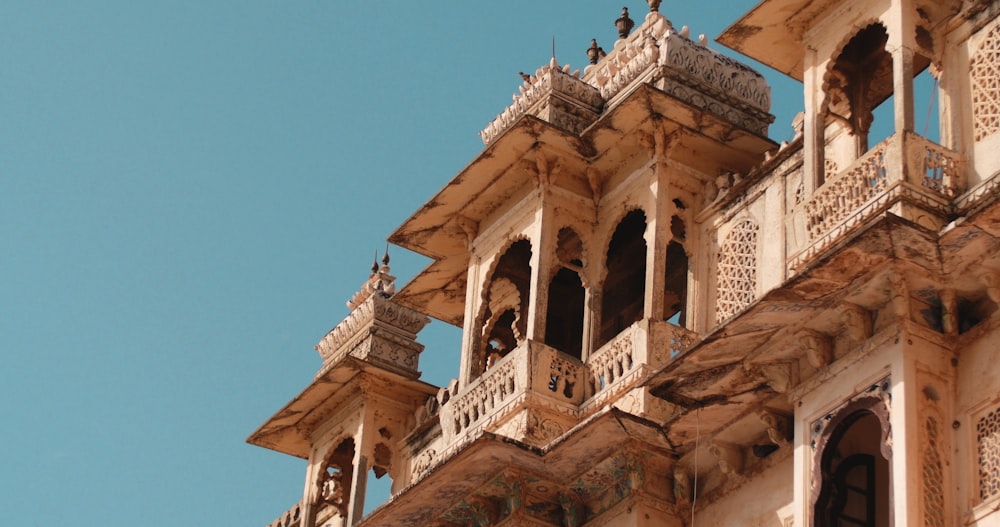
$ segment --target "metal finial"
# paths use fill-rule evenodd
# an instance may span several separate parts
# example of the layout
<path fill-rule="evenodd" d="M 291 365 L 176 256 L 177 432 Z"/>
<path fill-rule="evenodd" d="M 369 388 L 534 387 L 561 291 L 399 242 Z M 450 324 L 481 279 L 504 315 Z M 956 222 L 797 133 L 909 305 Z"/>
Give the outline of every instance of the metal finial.
<path fill-rule="evenodd" d="M 602 48 L 597 45 L 596 39 L 592 39 L 590 47 L 586 51 L 590 64 L 597 64 L 600 58 L 604 58 L 605 54 Z"/>
<path fill-rule="evenodd" d="M 623 6 L 621 17 L 615 21 L 616 28 L 619 34 L 619 38 L 626 38 L 634 26 L 634 21 L 629 17 L 628 8 Z"/>
<path fill-rule="evenodd" d="M 372 276 L 373 275 L 377 273 L 379 269 L 378 260 L 378 252 L 376 249 L 375 254 L 375 255 L 371 269 Z"/>
<path fill-rule="evenodd" d="M 388 252 L 388 244 L 387 242 L 385 251 L 382 260 L 383 265 L 388 265 L 390 261 L 390 258 Z"/>

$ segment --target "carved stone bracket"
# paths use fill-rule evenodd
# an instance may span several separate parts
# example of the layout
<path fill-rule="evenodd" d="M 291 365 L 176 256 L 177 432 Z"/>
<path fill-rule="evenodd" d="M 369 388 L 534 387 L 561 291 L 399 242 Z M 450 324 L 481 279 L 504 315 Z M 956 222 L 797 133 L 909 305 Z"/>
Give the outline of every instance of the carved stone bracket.
<path fill-rule="evenodd" d="M 759 370 L 766 380 L 770 388 L 778 393 L 785 393 L 791 388 L 793 383 L 792 374 L 792 365 L 787 362 L 779 362 L 762 365 Z"/>
<path fill-rule="evenodd" d="M 986 288 L 986 292 L 991 301 L 997 306 L 1000 307 L 1000 273 L 992 270 L 982 272 L 979 276 L 979 282 Z M 1000 312 L 999 308 L 995 313 Z"/>
<path fill-rule="evenodd" d="M 803 330 L 797 334 L 797 338 L 801 346 L 810 365 L 817 369 L 827 366 L 833 359 L 832 344 L 829 337 L 821 333 L 810 330 Z"/>
<path fill-rule="evenodd" d="M 767 435 L 771 442 L 778 446 L 785 446 L 789 444 L 791 433 L 791 424 L 789 419 L 785 416 L 770 412 L 759 412 L 759 419 L 767 428 Z"/>
<path fill-rule="evenodd" d="M 676 506 L 685 509 L 690 506 L 692 494 L 691 489 L 691 478 L 689 472 L 683 467 L 678 465 L 674 467 L 673 476 L 673 494 Z"/>
<path fill-rule="evenodd" d="M 868 339 L 872 334 L 872 317 L 869 311 L 861 307 L 854 304 L 845 304 L 839 318 L 843 328 L 843 333 L 850 343 L 857 345 Z"/>
<path fill-rule="evenodd" d="M 718 441 L 712 441 L 707 447 L 709 452 L 717 459 L 720 470 L 723 474 L 737 476 L 741 474 L 744 466 L 745 456 L 743 450 L 739 445 Z"/>

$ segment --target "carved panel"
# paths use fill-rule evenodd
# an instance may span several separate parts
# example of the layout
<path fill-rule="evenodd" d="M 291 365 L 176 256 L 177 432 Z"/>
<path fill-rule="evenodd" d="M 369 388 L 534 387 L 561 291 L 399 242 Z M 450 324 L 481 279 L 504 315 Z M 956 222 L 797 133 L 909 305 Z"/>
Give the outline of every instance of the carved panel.
<path fill-rule="evenodd" d="M 1000 130 L 1000 25 L 994 25 L 970 59 L 970 72 L 972 88 L 973 119 L 974 139 L 978 142 L 988 136 Z"/>
<path fill-rule="evenodd" d="M 734 226 L 726 238 L 719 252 L 718 273 L 718 283 L 716 317 L 717 322 L 723 321 L 734 315 L 754 300 L 756 296 L 757 260 L 757 242 L 759 227 L 752 220 L 744 220 Z"/>
<path fill-rule="evenodd" d="M 976 423 L 976 434 L 979 474 L 979 496 L 981 500 L 986 500 L 1000 495 L 1000 406 L 979 418 Z"/>
<path fill-rule="evenodd" d="M 925 421 L 924 431 L 923 462 L 922 478 L 924 501 L 924 525 L 928 527 L 944 527 L 945 523 L 944 482 L 944 473 L 942 459 L 940 451 L 940 426 L 936 418 L 930 415 Z"/>

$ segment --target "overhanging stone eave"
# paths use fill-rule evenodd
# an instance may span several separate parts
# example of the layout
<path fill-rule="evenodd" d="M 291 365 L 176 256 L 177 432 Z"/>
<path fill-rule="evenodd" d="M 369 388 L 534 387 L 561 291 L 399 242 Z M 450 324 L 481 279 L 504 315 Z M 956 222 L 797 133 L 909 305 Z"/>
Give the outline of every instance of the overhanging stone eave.
<path fill-rule="evenodd" d="M 399 492 L 363 519 L 358 525 L 396 525 L 418 527 L 436 519 L 456 502 L 448 496 L 467 496 L 483 485 L 505 468 L 510 466 L 510 459 L 522 452 L 530 451 L 534 447 L 489 433 L 482 435 L 446 460 L 431 468 L 427 474 L 419 480 L 419 485 L 413 484 Z M 456 465 L 461 465 L 462 470 L 452 470 Z"/>
<path fill-rule="evenodd" d="M 811 328 L 819 313 L 830 311 L 842 301 L 849 301 L 849 292 L 858 287 L 857 280 L 878 275 L 888 269 L 887 263 L 900 259 L 893 244 L 891 231 L 901 227 L 920 228 L 892 214 L 885 214 L 855 233 L 835 250 L 819 257 L 779 287 L 773 289 L 751 304 L 734 317 L 719 325 L 693 346 L 670 362 L 650 374 L 643 382 L 654 396 L 660 397 L 680 380 L 700 371 L 742 362 L 750 358 L 759 363 L 775 360 L 790 360 L 784 347 L 771 345 L 771 340 L 787 335 L 790 327 Z M 861 250 L 883 263 L 876 265 L 854 266 L 857 273 L 840 276 L 840 284 L 835 290 L 823 291 L 813 298 L 807 298 L 800 294 L 801 290 L 812 290 L 810 282 L 818 280 L 829 283 L 836 270 L 845 268 L 844 259 L 850 259 L 857 250 Z M 738 340 L 754 340 L 753 346 L 740 346 L 740 355 L 720 356 L 718 348 L 733 347 Z M 796 305 L 795 320 L 787 320 L 788 314 L 779 309 L 783 305 Z M 785 313 L 782 321 L 773 316 L 774 312 Z M 762 400 L 775 394 L 762 394 Z M 864 271 L 876 267 L 876 272 Z"/>
<path fill-rule="evenodd" d="M 304 459 L 308 459 L 310 451 L 310 437 L 318 423 L 310 423 L 310 417 L 326 412 L 333 412 L 346 400 L 352 397 L 361 395 L 355 386 L 357 377 L 371 367 L 359 360 L 349 356 L 340 360 L 335 367 L 329 369 L 317 377 L 304 389 L 271 417 L 246 439 L 247 443 Z M 408 379 L 403 376 L 380 370 L 381 375 L 392 377 L 395 382 L 406 390 L 433 396 L 439 388 L 419 380 Z"/>
<path fill-rule="evenodd" d="M 715 39 L 718 43 L 802 82 L 804 75 L 804 58 L 805 48 L 803 42 L 805 23 L 789 23 L 800 20 L 806 16 L 800 2 L 793 0 L 763 0 L 729 27 Z M 810 13 L 816 13 L 819 9 L 810 9 Z M 824 5 L 830 2 L 815 2 Z"/>
<path fill-rule="evenodd" d="M 434 259 L 439 259 L 454 255 L 465 250 L 464 242 L 456 243 L 455 239 L 465 238 L 460 229 L 448 229 L 444 227 L 460 215 L 472 222 L 478 222 L 492 210 L 479 210 L 475 207 L 478 198 L 488 191 L 502 175 L 511 175 L 509 168 L 540 144 L 545 144 L 550 149 L 563 152 L 586 152 L 588 147 L 577 135 L 566 131 L 532 115 L 527 114 L 522 116 L 494 141 L 490 144 L 415 213 L 401 224 L 388 238 L 391 243 Z M 515 170 L 513 175 L 521 177 L 524 181 L 504 181 L 511 185 L 527 182 L 533 176 Z"/>
<path fill-rule="evenodd" d="M 459 328 L 463 327 L 465 305 L 466 277 L 469 261 L 469 253 L 463 253 L 464 257 L 457 255 L 453 257 L 434 261 L 421 271 L 393 296 L 393 301 L 398 304 Z"/>
<path fill-rule="evenodd" d="M 651 447 L 665 456 L 672 456 L 669 443 L 657 424 L 614 408 L 608 407 L 569 430 L 543 449 L 502 436 L 486 432 L 429 469 L 428 473 L 393 497 L 361 521 L 360 525 L 386 525 L 419 526 L 437 518 L 460 500 L 469 495 L 503 471 L 536 476 L 547 474 L 546 479 L 568 486 L 595 462 L 605 459 L 621 450 L 623 441 L 646 441 L 658 433 L 659 441 Z M 623 440 L 609 441 L 607 437 L 617 435 Z M 457 499 L 439 498 L 443 496 L 462 496 Z M 596 450 L 587 450 L 586 444 L 593 444 Z M 545 471 L 538 469 L 539 463 L 545 465 Z"/>
<path fill-rule="evenodd" d="M 581 136 L 593 146 L 593 157 L 599 158 L 605 153 L 619 146 L 623 138 L 638 131 L 654 132 L 654 121 L 673 124 L 676 130 L 688 131 L 683 140 L 688 141 L 700 138 L 707 143 L 727 151 L 727 156 L 747 159 L 748 169 L 763 160 L 764 153 L 775 149 L 779 145 L 768 137 L 759 135 L 711 113 L 680 100 L 647 83 L 643 83 L 614 106 L 607 109 L 598 120 L 584 131 Z"/>

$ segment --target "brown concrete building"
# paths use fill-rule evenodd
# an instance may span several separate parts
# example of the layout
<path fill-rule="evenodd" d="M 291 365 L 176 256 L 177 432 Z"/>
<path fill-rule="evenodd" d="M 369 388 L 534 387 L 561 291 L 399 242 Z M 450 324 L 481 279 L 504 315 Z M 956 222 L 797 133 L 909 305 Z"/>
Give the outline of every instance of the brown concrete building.
<path fill-rule="evenodd" d="M 765 0 L 725 31 L 719 42 L 803 82 L 805 107 L 792 142 L 777 144 L 768 139 L 770 91 L 760 74 L 692 39 L 657 11 L 657 1 L 633 28 L 623 16 L 620 39 L 581 73 L 551 62 L 527 77 L 511 105 L 481 132 L 486 149 L 389 237 L 391 242 L 431 257 L 432 264 L 397 292 L 387 265 L 379 266 L 349 304 L 354 311 L 317 345 L 324 364 L 310 385 L 251 436 L 250 442 L 308 460 L 303 498 L 272 526 L 775 526 L 1000 525 L 1000 171 L 1000 4 L 982 0 Z M 432 317 L 464 328 L 458 378 L 445 388 L 418 379 L 419 333 Z M 914 76 L 933 75 L 940 123 L 937 143 L 914 131 Z M 391 477 L 392 498 L 363 518 L 366 477 Z M 888 100 L 891 108 L 890 136 L 872 142 L 873 109 Z"/>

